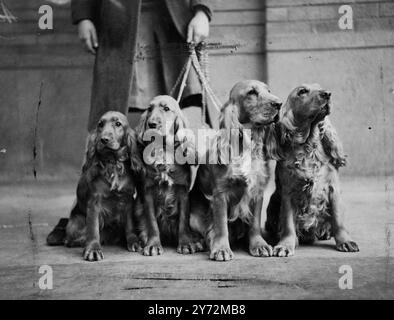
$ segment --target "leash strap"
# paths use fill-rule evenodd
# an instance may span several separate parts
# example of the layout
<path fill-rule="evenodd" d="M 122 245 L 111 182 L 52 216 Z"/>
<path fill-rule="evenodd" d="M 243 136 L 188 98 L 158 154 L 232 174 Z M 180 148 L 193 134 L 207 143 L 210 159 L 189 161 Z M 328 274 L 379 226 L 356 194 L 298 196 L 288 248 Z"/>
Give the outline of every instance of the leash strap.
<path fill-rule="evenodd" d="M 220 111 L 220 107 L 221 103 L 210 86 L 209 82 L 206 78 L 203 72 L 195 51 L 194 49 L 190 57 L 192 61 L 193 66 L 196 71 L 200 81 L 203 87 L 206 91 L 208 96 L 211 100 L 214 106 L 217 110 L 218 111 Z"/>
<path fill-rule="evenodd" d="M 190 70 L 192 66 L 192 60 L 189 58 L 187 62 L 185 71 L 184 72 L 177 99 L 178 104 L 180 103 L 182 96 L 183 93 L 186 86 L 187 79 L 190 72 Z"/>
<path fill-rule="evenodd" d="M 180 84 L 179 92 L 177 97 L 177 101 L 179 104 L 181 99 L 185 88 L 188 76 L 192 66 L 196 71 L 197 75 L 200 81 L 203 88 L 203 92 L 206 92 L 208 97 L 210 98 L 214 106 L 219 112 L 221 103 L 210 86 L 209 82 L 205 75 L 203 71 L 196 53 L 195 45 L 189 45 L 189 57 L 182 70 L 175 84 L 170 93 L 171 96 L 174 96 L 175 90 Z"/>

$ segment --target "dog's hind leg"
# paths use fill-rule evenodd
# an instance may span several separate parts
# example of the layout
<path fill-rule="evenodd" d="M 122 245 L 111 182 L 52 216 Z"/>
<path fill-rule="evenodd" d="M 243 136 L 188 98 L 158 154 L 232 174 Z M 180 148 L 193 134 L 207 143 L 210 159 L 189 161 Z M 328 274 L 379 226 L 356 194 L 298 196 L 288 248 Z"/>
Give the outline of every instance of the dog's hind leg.
<path fill-rule="evenodd" d="M 66 236 L 66 227 L 68 223 L 69 219 L 67 218 L 61 218 L 58 223 L 55 227 L 50 233 L 47 237 L 46 241 L 49 246 L 55 246 L 64 245 L 65 240 Z"/>
<path fill-rule="evenodd" d="M 85 229 L 84 214 L 79 208 L 77 201 L 76 200 L 70 214 L 70 218 L 61 218 L 58 223 L 55 227 L 50 233 L 47 237 L 47 244 L 51 246 L 65 245 L 70 247 L 74 247 L 83 245 L 85 238 Z"/>
<path fill-rule="evenodd" d="M 359 247 L 351 238 L 349 234 L 344 225 L 344 213 L 342 210 L 340 202 L 339 188 L 332 184 L 329 189 L 329 196 L 332 218 L 332 222 L 333 234 L 335 239 L 336 245 L 337 250 L 345 252 L 355 252 L 359 251 Z M 335 184 L 338 186 L 338 183 Z"/>
<path fill-rule="evenodd" d="M 77 205 L 75 205 L 71 212 L 70 217 L 67 224 L 66 229 L 64 244 L 68 247 L 84 247 L 86 240 L 86 219 L 84 213 L 79 209 Z"/>

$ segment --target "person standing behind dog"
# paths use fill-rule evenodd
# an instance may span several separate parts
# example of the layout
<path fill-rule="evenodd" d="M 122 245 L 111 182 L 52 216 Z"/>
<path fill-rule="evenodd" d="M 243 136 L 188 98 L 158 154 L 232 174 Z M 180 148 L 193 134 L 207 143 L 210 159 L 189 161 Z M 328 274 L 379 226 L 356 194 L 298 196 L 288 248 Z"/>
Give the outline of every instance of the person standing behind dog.
<path fill-rule="evenodd" d="M 88 51 L 96 56 L 94 69 L 88 130 L 92 130 L 100 117 L 106 112 L 112 110 L 127 114 L 129 108 L 146 109 L 151 98 L 160 94 L 168 94 L 175 83 L 188 57 L 186 42 L 198 44 L 205 40 L 209 34 L 209 25 L 212 15 L 210 4 L 211 0 L 71 0 L 71 6 L 73 23 L 78 25 L 79 37 Z M 196 108 L 202 106 L 202 89 L 195 70 L 192 68 L 188 78 L 187 85 L 180 104 L 182 108 L 195 109 L 193 115 L 188 117 L 201 117 Z M 208 107 L 206 121 L 212 125 L 212 119 L 216 119 L 215 112 Z M 130 120 L 131 124 L 135 124 L 139 117 Z"/>

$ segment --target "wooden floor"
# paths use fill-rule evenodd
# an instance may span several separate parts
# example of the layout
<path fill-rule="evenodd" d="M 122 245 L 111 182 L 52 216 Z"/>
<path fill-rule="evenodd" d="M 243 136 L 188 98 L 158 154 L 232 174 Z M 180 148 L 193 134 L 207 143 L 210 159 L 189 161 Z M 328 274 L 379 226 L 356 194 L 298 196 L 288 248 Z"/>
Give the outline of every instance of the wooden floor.
<path fill-rule="evenodd" d="M 305 299 L 349 299 L 370 298 L 379 299 L 394 298 L 394 274 L 393 259 L 394 227 L 392 179 L 359 179 L 345 179 L 343 183 L 343 193 L 346 204 L 348 227 L 362 250 L 358 253 L 341 253 L 334 250 L 334 240 L 321 242 L 313 246 L 303 246 L 297 249 L 295 256 L 290 258 L 253 258 L 241 250 L 235 251 L 235 260 L 226 263 L 209 261 L 207 253 L 201 253 L 191 256 L 182 256 L 176 253 L 174 248 L 165 248 L 164 255 L 157 257 L 145 257 L 118 247 L 104 247 L 105 261 L 93 263 L 82 261 L 82 248 L 49 247 L 44 244 L 46 236 L 60 216 L 66 216 L 73 200 L 74 186 L 69 183 L 43 183 L 7 184 L 0 187 L 0 299 Z M 53 271 L 53 290 L 43 290 L 38 287 L 39 269 L 43 265 L 50 265 Z M 353 272 L 353 289 L 341 290 L 338 285 L 341 275 L 338 269 L 343 265 L 349 265 Z"/>

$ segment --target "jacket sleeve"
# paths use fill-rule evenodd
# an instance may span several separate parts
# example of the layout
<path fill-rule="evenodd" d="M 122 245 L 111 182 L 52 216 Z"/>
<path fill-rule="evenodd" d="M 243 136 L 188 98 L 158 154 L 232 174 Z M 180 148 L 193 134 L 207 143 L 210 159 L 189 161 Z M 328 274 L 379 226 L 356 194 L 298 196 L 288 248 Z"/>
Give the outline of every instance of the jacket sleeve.
<path fill-rule="evenodd" d="M 208 17 L 210 22 L 212 18 L 212 13 L 213 11 L 211 7 L 211 4 L 212 0 L 192 0 L 191 3 L 191 4 L 193 11 L 194 12 L 198 10 L 202 10 Z"/>
<path fill-rule="evenodd" d="M 78 22 L 82 20 L 87 19 L 94 21 L 95 21 L 97 16 L 100 4 L 100 0 L 71 0 L 71 12 L 72 20 L 73 24 L 77 24 Z"/>

